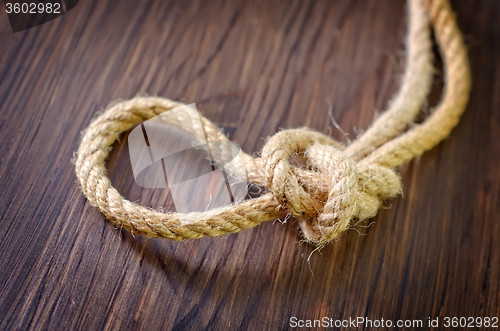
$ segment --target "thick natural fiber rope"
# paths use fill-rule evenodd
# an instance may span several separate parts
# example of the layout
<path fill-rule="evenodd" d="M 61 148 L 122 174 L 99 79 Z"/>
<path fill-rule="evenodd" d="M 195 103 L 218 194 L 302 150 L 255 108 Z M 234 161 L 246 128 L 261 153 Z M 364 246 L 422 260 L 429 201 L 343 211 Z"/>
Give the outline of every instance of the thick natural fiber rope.
<path fill-rule="evenodd" d="M 467 105 L 470 87 L 470 74 L 466 50 L 448 0 L 409 0 L 409 26 L 407 38 L 407 63 L 400 90 L 389 107 L 360 138 L 346 148 L 323 134 L 304 128 L 282 131 L 269 138 L 258 159 L 244 153 L 244 160 L 248 178 L 253 183 L 266 187 L 270 191 L 259 197 L 236 204 L 200 213 L 161 213 L 136 204 L 122 197 L 112 185 L 107 175 L 105 164 L 111 145 L 121 133 L 148 119 L 183 105 L 165 98 L 141 97 L 114 103 L 85 130 L 76 156 L 76 173 L 84 193 L 90 202 L 115 224 L 139 235 L 179 240 L 234 233 L 288 215 L 296 217 L 307 241 L 321 246 L 333 240 L 355 223 L 374 216 L 377 212 L 382 200 L 395 196 L 401 191 L 401 182 L 394 168 L 432 148 L 448 135 Z M 442 100 L 426 121 L 419 125 L 413 123 L 429 92 L 433 70 L 429 22 L 429 17 L 442 54 L 445 70 L 445 86 Z M 211 122 L 200 114 L 201 121 L 207 141 L 227 141 L 226 136 Z M 290 166 L 290 157 L 300 153 L 308 165 L 304 169 Z M 170 124 L 180 126 L 173 118 Z M 405 132 L 411 124 L 412 128 Z"/>

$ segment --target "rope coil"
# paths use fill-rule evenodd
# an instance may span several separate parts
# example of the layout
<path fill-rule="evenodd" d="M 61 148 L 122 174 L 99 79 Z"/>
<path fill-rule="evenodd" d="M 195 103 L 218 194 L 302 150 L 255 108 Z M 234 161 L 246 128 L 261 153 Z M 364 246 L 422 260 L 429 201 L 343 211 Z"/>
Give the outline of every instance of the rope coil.
<path fill-rule="evenodd" d="M 270 191 L 257 198 L 203 212 L 183 213 L 161 213 L 136 204 L 122 197 L 112 185 L 107 175 L 105 163 L 111 145 L 121 133 L 146 120 L 183 105 L 165 98 L 153 97 L 138 97 L 110 105 L 103 114 L 94 120 L 84 132 L 76 157 L 75 171 L 83 192 L 91 204 L 98 209 L 112 222 L 136 234 L 175 240 L 191 239 L 207 236 L 218 236 L 243 230 L 271 220 L 291 215 L 297 218 L 305 239 L 319 247 L 337 238 L 344 231 L 356 223 L 375 216 L 383 200 L 394 197 L 401 192 L 401 181 L 394 168 L 432 148 L 447 136 L 458 121 L 467 104 L 470 90 L 470 75 L 467 53 L 448 0 L 408 0 L 409 24 L 407 39 L 407 62 L 400 89 L 387 111 L 381 115 L 363 135 L 347 147 L 318 132 L 303 128 L 281 131 L 269 138 L 258 159 L 243 153 L 248 180 L 258 185 L 264 186 Z M 445 70 L 445 82 L 443 97 L 440 103 L 423 123 L 408 130 L 429 94 L 433 71 L 429 20 L 432 24 L 443 59 Z M 207 141 L 228 141 L 227 137 L 211 122 L 200 114 L 201 122 Z M 290 158 L 297 154 L 303 155 L 307 168 L 300 168 L 290 165 Z"/>

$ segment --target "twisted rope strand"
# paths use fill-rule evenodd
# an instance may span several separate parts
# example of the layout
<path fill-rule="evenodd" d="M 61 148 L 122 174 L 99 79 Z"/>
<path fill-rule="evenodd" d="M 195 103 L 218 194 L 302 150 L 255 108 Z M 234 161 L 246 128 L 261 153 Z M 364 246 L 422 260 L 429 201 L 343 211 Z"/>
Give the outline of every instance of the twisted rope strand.
<path fill-rule="evenodd" d="M 433 70 L 432 61 L 433 57 L 428 14 L 422 0 L 408 1 L 409 21 L 409 29 L 406 43 L 407 47 L 406 66 L 399 91 L 391 103 L 389 109 L 382 113 L 366 132 L 345 149 L 345 155 L 354 161 L 358 161 L 391 139 L 402 133 L 416 117 L 426 99 L 431 87 Z"/>
<path fill-rule="evenodd" d="M 401 191 L 401 181 L 393 168 L 428 150 L 445 138 L 457 123 L 467 103 L 470 87 L 470 75 L 465 47 L 450 6 L 447 0 L 409 0 L 409 29 L 407 39 L 408 54 L 406 67 L 401 88 L 388 110 L 378 118 L 367 132 L 346 148 L 323 134 L 304 128 L 281 131 L 268 139 L 258 159 L 243 153 L 247 177 L 251 182 L 268 188 L 268 192 L 257 198 L 204 212 L 183 213 L 161 213 L 128 201 L 113 187 L 107 175 L 105 164 L 111 145 L 121 133 L 144 121 L 184 105 L 164 98 L 152 97 L 140 97 L 113 103 L 85 129 L 76 157 L 75 170 L 83 192 L 90 202 L 115 224 L 139 235 L 179 240 L 234 233 L 288 215 L 296 217 L 307 241 L 320 246 L 332 241 L 355 223 L 374 216 L 377 212 L 383 199 L 394 197 Z M 429 92 L 432 71 L 430 50 L 429 15 L 443 57 L 446 75 L 443 99 L 434 112 L 423 124 L 401 134 L 413 121 Z M 206 141 L 228 141 L 227 137 L 211 122 L 199 114 Z M 301 154 L 307 163 L 306 169 L 290 166 L 290 157 Z M 165 116 L 167 124 L 183 127 L 178 118 Z M 220 158 L 226 152 L 218 149 L 215 156 Z"/>
<path fill-rule="evenodd" d="M 364 164 L 376 163 L 388 167 L 396 167 L 431 149 L 450 134 L 451 130 L 458 124 L 460 117 L 465 110 L 469 97 L 471 85 L 470 70 L 467 52 L 461 33 L 457 25 L 451 6 L 447 0 L 425 0 L 425 4 L 428 9 L 434 29 L 435 34 L 443 60 L 445 79 L 444 92 L 441 102 L 423 124 L 415 126 L 412 130 L 395 139 L 390 141 L 363 160 Z"/>

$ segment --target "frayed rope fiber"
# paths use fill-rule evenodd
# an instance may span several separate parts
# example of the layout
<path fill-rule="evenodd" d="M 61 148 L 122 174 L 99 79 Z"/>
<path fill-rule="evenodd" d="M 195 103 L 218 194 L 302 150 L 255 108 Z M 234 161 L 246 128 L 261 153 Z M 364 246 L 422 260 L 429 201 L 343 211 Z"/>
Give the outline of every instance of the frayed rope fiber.
<path fill-rule="evenodd" d="M 120 195 L 108 178 L 105 163 L 111 145 L 121 133 L 146 120 L 183 105 L 165 98 L 153 97 L 138 97 L 110 105 L 102 115 L 95 119 L 85 131 L 76 156 L 76 173 L 83 192 L 91 204 L 115 224 L 139 235 L 176 240 L 190 239 L 234 233 L 273 220 L 291 215 L 297 218 L 305 239 L 319 247 L 339 237 L 341 233 L 359 222 L 375 216 L 383 200 L 394 197 L 401 191 L 401 181 L 394 168 L 432 148 L 447 136 L 456 125 L 467 104 L 470 90 L 470 73 L 466 49 L 448 0 L 408 0 L 409 25 L 406 42 L 407 49 L 406 66 L 400 89 L 388 108 L 363 135 L 347 147 L 318 132 L 305 128 L 286 130 L 277 133 L 267 140 L 260 157 L 255 158 L 247 154 L 243 155 L 249 181 L 267 188 L 268 192 L 257 198 L 204 212 L 183 213 L 162 213 L 129 201 Z M 442 99 L 422 125 L 413 122 L 421 109 L 429 93 L 433 74 L 431 33 L 431 24 L 444 62 L 445 83 Z M 227 137 L 211 122 L 200 114 L 201 121 L 207 141 L 227 141 Z M 299 153 L 307 163 L 304 169 L 290 165 L 291 157 Z"/>

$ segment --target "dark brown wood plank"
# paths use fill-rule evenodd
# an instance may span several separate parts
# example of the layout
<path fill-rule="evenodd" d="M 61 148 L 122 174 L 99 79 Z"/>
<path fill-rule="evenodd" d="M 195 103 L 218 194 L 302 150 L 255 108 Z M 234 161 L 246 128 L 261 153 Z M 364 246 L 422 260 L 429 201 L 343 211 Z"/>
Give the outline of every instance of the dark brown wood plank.
<path fill-rule="evenodd" d="M 127 1 L 82 1 L 68 14 L 36 28 L 12 34 L 2 6 L 0 22 L 0 330 L 51 329 L 170 329 L 265 330 L 288 329 L 291 316 L 303 319 L 366 317 L 373 319 L 419 319 L 453 317 L 500 317 L 500 170 L 500 7 L 496 0 L 452 1 L 469 47 L 474 85 L 468 110 L 450 138 L 431 151 L 401 168 L 405 194 L 390 201 L 368 227 L 351 231 L 307 260 L 314 248 L 300 243 L 296 221 L 270 223 L 230 236 L 179 242 L 142 238 L 116 228 L 88 203 L 78 187 L 71 160 L 84 128 L 94 116 L 113 100 L 146 93 L 194 103 L 207 117 L 219 125 L 236 128 L 232 138 L 247 152 L 258 152 L 267 136 L 280 129 L 306 125 L 341 140 L 352 139 L 370 124 L 376 111 L 382 111 L 397 89 L 404 49 L 402 42 L 406 24 L 404 3 L 390 0 L 376 1 L 283 0 Z M 111 181 L 125 197 L 150 207 L 172 209 L 173 203 L 168 190 L 143 189 L 134 183 L 126 143 L 115 143 L 108 165 Z M 329 103 L 336 121 L 350 136 L 346 137 L 332 125 L 328 113 Z M 441 80 L 438 70 L 431 105 L 438 101 Z"/>

